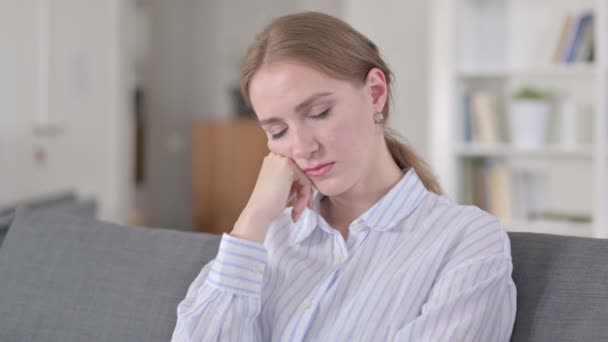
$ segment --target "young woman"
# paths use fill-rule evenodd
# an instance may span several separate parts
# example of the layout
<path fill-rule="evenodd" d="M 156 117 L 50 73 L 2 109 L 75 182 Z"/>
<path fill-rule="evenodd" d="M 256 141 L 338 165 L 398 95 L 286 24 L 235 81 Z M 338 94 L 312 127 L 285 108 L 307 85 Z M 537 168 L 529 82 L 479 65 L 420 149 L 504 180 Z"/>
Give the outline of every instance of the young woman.
<path fill-rule="evenodd" d="M 190 286 L 184 300 L 178 305 L 174 341 L 509 341 L 516 309 L 516 290 L 511 277 L 512 265 L 508 235 L 496 218 L 474 206 L 461 206 L 443 194 L 430 169 L 409 147 L 398 142 L 387 130 L 392 74 L 380 56 L 376 45 L 342 21 L 324 14 L 309 12 L 279 17 L 259 34 L 248 51 L 242 70 L 242 90 L 267 135 L 270 154 L 264 159 L 253 194 L 231 232 L 223 236 L 217 258 L 205 266 Z"/>

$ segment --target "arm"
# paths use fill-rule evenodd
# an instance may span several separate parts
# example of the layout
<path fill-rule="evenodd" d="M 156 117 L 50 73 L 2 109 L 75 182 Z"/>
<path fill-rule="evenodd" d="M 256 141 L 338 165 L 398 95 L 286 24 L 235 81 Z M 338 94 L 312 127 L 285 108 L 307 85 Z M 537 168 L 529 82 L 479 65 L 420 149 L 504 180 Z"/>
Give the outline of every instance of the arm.
<path fill-rule="evenodd" d="M 261 308 L 260 300 L 264 273 L 266 265 L 266 251 L 263 245 L 224 234 L 221 241 L 217 257 L 204 267 L 188 289 L 186 296 L 177 308 L 177 321 L 171 341 L 228 341 L 237 340 L 241 336 L 258 341 L 262 340 L 258 319 Z"/>
<path fill-rule="evenodd" d="M 512 267 L 510 253 L 496 253 L 489 255 L 478 256 L 464 260 L 441 274 L 430 292 L 427 302 L 423 305 L 420 316 L 408 323 L 398 331 L 395 340 L 430 341 L 509 341 L 514 323 L 516 307 L 516 289 L 511 277 Z M 507 241 L 504 246 L 509 246 Z"/>
<path fill-rule="evenodd" d="M 295 223 L 307 205 L 312 207 L 312 183 L 291 159 L 271 152 L 265 157 L 253 192 L 245 208 L 239 217 L 230 235 L 224 234 L 216 259 L 204 267 L 189 288 L 185 299 L 178 305 L 176 326 L 172 337 L 172 341 L 232 341 L 246 336 L 249 340 L 262 341 L 262 334 L 258 319 L 261 309 L 261 298 L 267 254 L 263 243 L 274 220 L 286 210 L 285 206 L 291 196 L 295 201 L 291 216 Z"/>

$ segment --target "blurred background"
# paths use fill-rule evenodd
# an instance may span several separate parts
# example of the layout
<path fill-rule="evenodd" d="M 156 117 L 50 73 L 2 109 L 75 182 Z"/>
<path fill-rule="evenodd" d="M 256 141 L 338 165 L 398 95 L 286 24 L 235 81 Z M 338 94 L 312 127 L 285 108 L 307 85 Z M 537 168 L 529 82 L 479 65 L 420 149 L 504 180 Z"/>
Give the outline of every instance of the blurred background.
<path fill-rule="evenodd" d="M 426 1 L 364 0 L 309 1 L 179 0 L 5 0 L 0 5 L 0 212 L 19 206 L 41 207 L 83 204 L 99 219 L 132 225 L 212 232 L 229 231 L 250 193 L 266 149 L 265 136 L 242 104 L 238 90 L 239 63 L 255 33 L 276 16 L 307 10 L 322 11 L 345 20 L 376 43 L 396 76 L 391 124 L 433 166 L 448 194 L 461 203 L 475 204 L 499 216 L 509 229 L 606 238 L 607 125 L 605 40 L 606 0 L 561 1 L 485 0 Z"/>

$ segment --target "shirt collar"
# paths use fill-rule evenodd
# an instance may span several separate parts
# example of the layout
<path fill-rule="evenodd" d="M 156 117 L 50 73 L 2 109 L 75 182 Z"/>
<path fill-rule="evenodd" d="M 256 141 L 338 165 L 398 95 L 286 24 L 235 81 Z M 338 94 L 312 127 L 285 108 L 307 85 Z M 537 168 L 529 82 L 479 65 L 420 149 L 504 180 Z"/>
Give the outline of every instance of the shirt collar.
<path fill-rule="evenodd" d="M 413 168 L 410 168 L 404 175 L 399 182 L 392 187 L 381 199 L 354 221 L 373 230 L 384 231 L 394 228 L 401 220 L 409 216 L 422 200 L 424 196 L 428 191 Z M 315 189 L 313 194 L 314 202 L 314 209 L 306 208 L 300 219 L 296 224 L 295 236 L 292 244 L 300 243 L 308 237 L 314 229 L 318 227 L 328 232 L 331 228 L 323 224 L 324 221 L 319 212 L 320 206 L 320 202 L 324 195 Z"/>

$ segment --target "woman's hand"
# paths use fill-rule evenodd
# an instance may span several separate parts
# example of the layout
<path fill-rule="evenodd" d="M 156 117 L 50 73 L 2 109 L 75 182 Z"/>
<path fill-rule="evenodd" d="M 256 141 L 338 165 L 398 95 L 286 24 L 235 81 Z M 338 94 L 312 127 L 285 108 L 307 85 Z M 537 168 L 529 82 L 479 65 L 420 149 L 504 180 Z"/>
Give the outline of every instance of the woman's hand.
<path fill-rule="evenodd" d="M 235 236 L 262 243 L 264 239 L 269 226 L 284 210 L 288 203 L 293 203 L 292 220 L 297 221 L 306 207 L 312 208 L 312 182 L 291 159 L 271 152 L 264 159 L 255 187 L 247 204 L 231 233 Z"/>

